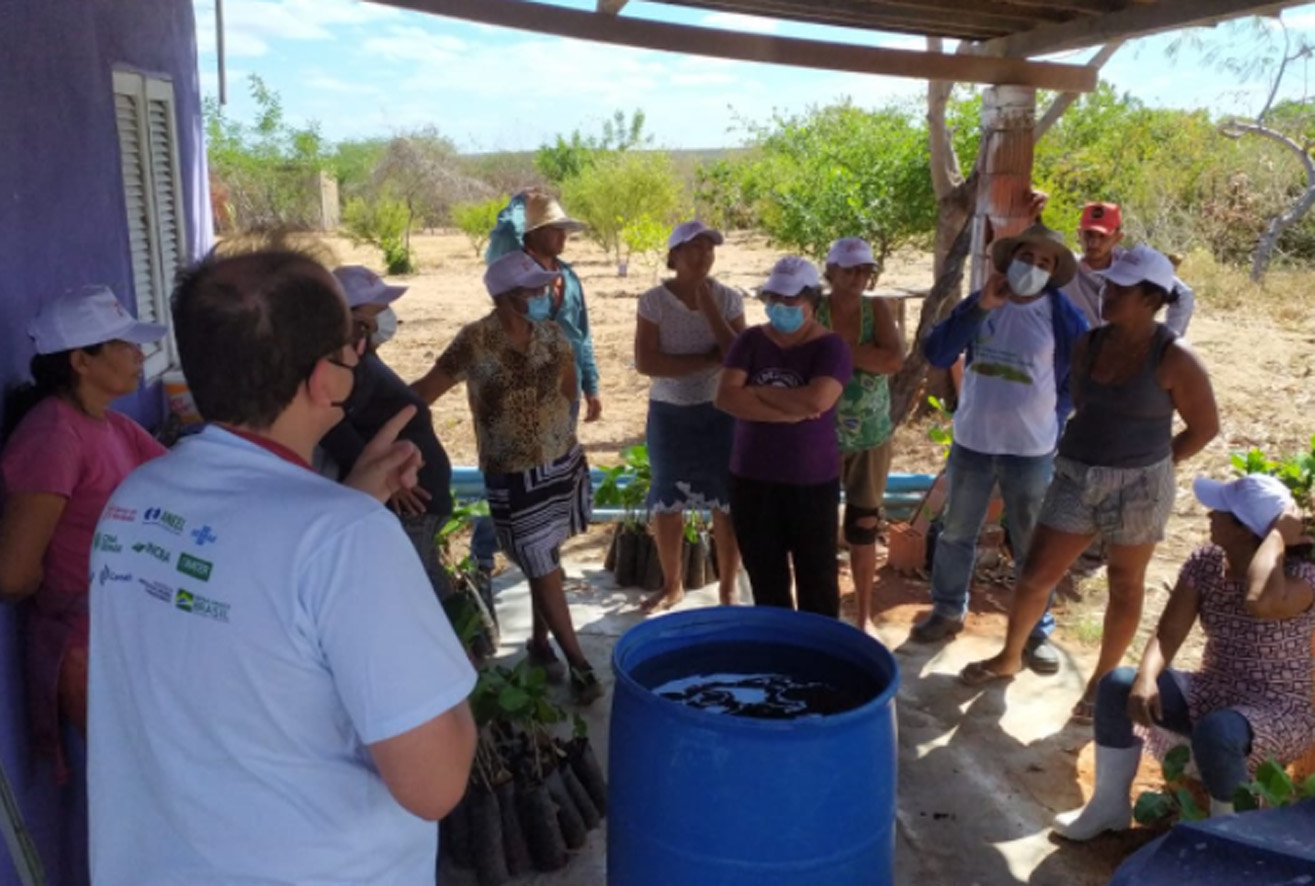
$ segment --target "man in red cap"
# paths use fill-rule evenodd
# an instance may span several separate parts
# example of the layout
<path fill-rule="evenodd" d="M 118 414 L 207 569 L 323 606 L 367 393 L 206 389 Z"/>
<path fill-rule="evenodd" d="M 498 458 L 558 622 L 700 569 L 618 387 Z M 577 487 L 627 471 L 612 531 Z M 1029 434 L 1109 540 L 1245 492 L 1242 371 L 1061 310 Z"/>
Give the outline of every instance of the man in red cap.
<path fill-rule="evenodd" d="M 1084 206 L 1077 235 L 1082 248 L 1077 273 L 1063 291 L 1070 301 L 1081 310 L 1092 328 L 1102 325 L 1101 306 L 1101 289 L 1104 281 L 1099 272 L 1106 270 L 1123 251 L 1120 245 L 1123 238 L 1121 210 L 1118 204 L 1103 202 L 1092 202 Z M 1164 324 L 1179 336 L 1184 336 L 1194 309 L 1194 292 L 1175 276 L 1176 300 L 1168 306 Z"/>

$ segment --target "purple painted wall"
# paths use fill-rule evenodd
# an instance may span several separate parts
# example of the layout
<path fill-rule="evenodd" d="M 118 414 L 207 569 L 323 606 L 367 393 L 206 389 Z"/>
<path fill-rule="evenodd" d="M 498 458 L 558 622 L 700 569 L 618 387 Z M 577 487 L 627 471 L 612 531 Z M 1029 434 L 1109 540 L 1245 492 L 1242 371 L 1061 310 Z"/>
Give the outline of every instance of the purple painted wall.
<path fill-rule="evenodd" d="M 25 329 L 42 298 L 84 283 L 107 283 L 131 309 L 135 307 L 113 103 L 112 74 L 117 67 L 172 78 L 176 103 L 180 163 L 190 256 L 200 255 L 211 239 L 198 82 L 195 27 L 191 0 L 0 0 L 0 387 L 23 381 L 32 351 Z M 85 793 L 80 786 L 56 791 L 50 766 L 30 755 L 20 671 L 18 621 L 14 607 L 0 604 L 0 760 L 14 787 L 52 886 L 86 884 Z M 116 405 L 149 426 L 159 417 L 159 390 L 149 390 Z M 0 840 L 0 886 L 17 886 L 13 862 Z"/>

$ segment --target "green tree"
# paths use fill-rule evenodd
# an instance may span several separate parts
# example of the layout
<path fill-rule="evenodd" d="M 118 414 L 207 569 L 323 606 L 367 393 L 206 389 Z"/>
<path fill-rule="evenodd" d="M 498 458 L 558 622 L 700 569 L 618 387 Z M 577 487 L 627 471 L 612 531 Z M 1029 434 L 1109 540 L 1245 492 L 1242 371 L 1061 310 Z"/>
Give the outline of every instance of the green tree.
<path fill-rule="evenodd" d="M 212 97 L 203 102 L 209 168 L 219 185 L 218 190 L 227 217 L 216 219 L 222 227 L 240 230 L 265 227 L 312 227 L 320 223 L 318 174 L 331 164 L 316 122 L 298 128 L 285 119 L 281 98 L 259 77 L 251 74 L 248 83 L 256 109 L 255 119 L 250 124 L 231 119 Z"/>
<path fill-rule="evenodd" d="M 770 124 L 753 128 L 755 152 L 736 164 L 738 199 L 753 205 L 759 223 L 775 241 L 816 258 L 824 256 L 832 240 L 842 236 L 858 236 L 870 241 L 879 263 L 902 245 L 929 243 L 936 219 L 936 204 L 928 171 L 929 156 L 926 130 L 906 109 L 894 106 L 870 112 L 846 103 L 812 110 L 801 116 L 775 118 Z"/>
<path fill-rule="evenodd" d="M 452 215 L 454 223 L 467 236 L 477 257 L 482 257 L 491 232 L 497 222 L 498 216 L 505 203 L 504 198 L 498 197 L 486 201 L 458 203 L 452 207 Z"/>
<path fill-rule="evenodd" d="M 628 119 L 623 111 L 617 109 L 611 118 L 604 122 L 601 133 L 596 136 L 583 136 L 577 128 L 567 138 L 559 134 L 553 143 L 541 146 L 535 153 L 534 166 L 538 173 L 554 185 L 561 185 L 569 179 L 580 176 L 586 169 L 603 157 L 613 153 L 623 152 L 647 146 L 653 140 L 643 132 L 646 119 L 643 110 L 634 110 Z"/>
<path fill-rule="evenodd" d="M 627 151 L 607 155 L 596 161 L 583 173 L 563 183 L 562 197 L 572 214 L 589 225 L 587 235 L 614 256 L 619 265 L 627 259 L 622 233 L 637 220 L 645 217 L 669 228 L 689 203 L 676 176 L 669 156 L 662 152 Z"/>

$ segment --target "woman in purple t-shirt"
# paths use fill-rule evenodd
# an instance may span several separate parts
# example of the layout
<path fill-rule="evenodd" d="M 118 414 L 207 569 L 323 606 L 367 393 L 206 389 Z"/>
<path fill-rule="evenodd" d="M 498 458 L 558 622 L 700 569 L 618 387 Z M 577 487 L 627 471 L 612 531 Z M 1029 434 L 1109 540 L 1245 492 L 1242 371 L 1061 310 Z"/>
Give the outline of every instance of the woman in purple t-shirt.
<path fill-rule="evenodd" d="M 34 383 L 14 390 L 5 402 L 4 448 L 0 460 L 5 496 L 0 517 L 0 601 L 26 601 L 25 673 L 33 739 L 38 750 L 55 757 L 57 779 L 62 783 L 68 775 L 59 743 L 61 721 L 72 723 L 85 737 L 87 688 L 89 561 L 93 543 L 112 551 L 118 543 L 113 534 L 93 536 L 110 494 L 132 470 L 166 450 L 131 419 L 108 409 L 112 401 L 137 390 L 143 363 L 141 344 L 160 340 L 168 331 L 163 326 L 136 322 L 106 287 L 88 287 L 46 302 L 28 329 L 37 350 L 30 364 Z"/>
<path fill-rule="evenodd" d="M 833 616 L 839 615 L 839 591 L 836 559 L 841 459 L 835 428 L 835 405 L 852 373 L 851 356 L 843 340 L 817 322 L 814 316 L 822 294 L 817 268 L 802 258 L 790 256 L 778 261 L 762 291 L 770 323 L 751 327 L 736 339 L 726 358 L 716 397 L 716 406 L 737 418 L 731 463 L 731 515 L 756 604 L 796 608 L 790 592 L 792 565 L 798 609 Z"/>

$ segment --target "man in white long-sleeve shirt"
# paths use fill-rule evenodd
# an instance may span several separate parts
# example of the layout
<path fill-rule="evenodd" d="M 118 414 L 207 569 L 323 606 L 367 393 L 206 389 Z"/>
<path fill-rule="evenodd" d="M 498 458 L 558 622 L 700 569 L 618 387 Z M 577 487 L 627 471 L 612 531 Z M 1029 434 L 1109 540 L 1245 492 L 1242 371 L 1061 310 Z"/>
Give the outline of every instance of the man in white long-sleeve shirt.
<path fill-rule="evenodd" d="M 1116 204 L 1094 202 L 1084 206 L 1078 233 L 1082 249 L 1079 255 L 1078 272 L 1062 292 L 1080 309 L 1093 329 L 1103 324 L 1100 307 L 1103 279 L 1099 273 L 1109 268 L 1115 259 L 1124 251 L 1120 245 L 1123 238 L 1120 207 Z M 1174 277 L 1174 290 L 1178 298 L 1166 308 L 1165 325 L 1179 336 L 1184 336 L 1194 310 L 1194 293 L 1181 279 Z"/>

